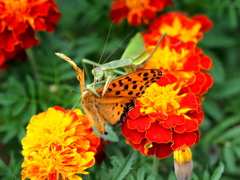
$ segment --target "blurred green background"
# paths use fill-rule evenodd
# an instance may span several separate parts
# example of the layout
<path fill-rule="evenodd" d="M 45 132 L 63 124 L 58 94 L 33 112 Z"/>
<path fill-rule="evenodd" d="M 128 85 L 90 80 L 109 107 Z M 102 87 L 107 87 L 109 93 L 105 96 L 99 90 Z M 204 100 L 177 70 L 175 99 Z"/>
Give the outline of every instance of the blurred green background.
<path fill-rule="evenodd" d="M 11 61 L 10 69 L 0 72 L 0 179 L 20 179 L 21 165 L 23 158 L 21 154 L 21 140 L 26 134 L 25 128 L 32 116 L 46 110 L 48 107 L 59 106 L 69 110 L 79 99 L 80 95 L 76 93 L 71 93 L 70 90 L 80 92 L 75 70 L 66 62 L 58 57 L 54 53 L 59 52 L 68 56 L 83 69 L 81 59 L 86 58 L 98 62 L 101 55 L 111 22 L 109 15 L 111 4 L 110 0 L 74 0 L 70 1 L 56 0 L 62 16 L 54 33 L 38 32 L 36 36 L 40 39 L 41 44 L 28 50 L 29 58 L 26 62 Z M 190 0 L 174 1 L 174 7 L 165 9 L 165 11 L 185 11 L 191 16 L 198 14 L 206 14 L 214 23 L 214 28 L 209 32 L 204 34 L 204 39 L 197 45 L 202 48 L 204 53 L 212 58 L 214 67 L 210 72 L 214 79 L 214 85 L 205 96 L 205 100 L 202 107 L 205 113 L 205 119 L 200 127 L 201 133 L 201 141 L 191 149 L 193 154 L 194 172 L 192 179 L 213 179 L 220 175 L 222 164 L 226 167 L 220 179 L 225 180 L 231 180 L 240 179 L 240 69 L 240 27 L 239 23 L 240 11 L 240 1 L 224 0 L 206 0 L 200 1 Z M 104 172 L 110 177 L 133 149 L 125 143 L 118 126 L 106 137 L 112 141 L 106 148 L 107 158 L 102 166 L 96 165 L 88 170 L 91 175 L 86 175 L 83 179 L 102 179 Z M 138 152 L 131 169 L 125 179 L 175 179 L 172 156 L 159 161 L 159 169 L 157 177 L 151 173 L 153 158 L 143 156 Z M 130 27 L 125 20 L 118 26 L 113 24 L 103 59 L 107 58 L 110 53 L 118 46 L 129 33 L 143 31 L 148 27 Z M 127 38 L 120 46 L 108 61 L 120 58 L 130 38 Z M 93 66 L 89 65 L 85 72 L 90 73 Z M 37 69 L 33 69 L 30 62 L 34 62 Z"/>

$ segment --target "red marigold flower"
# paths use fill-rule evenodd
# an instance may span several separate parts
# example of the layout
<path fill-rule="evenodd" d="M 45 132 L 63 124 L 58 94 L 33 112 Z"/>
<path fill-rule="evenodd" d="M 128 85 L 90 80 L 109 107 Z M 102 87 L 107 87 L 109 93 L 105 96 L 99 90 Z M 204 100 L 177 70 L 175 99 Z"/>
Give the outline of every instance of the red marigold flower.
<path fill-rule="evenodd" d="M 122 20 L 126 18 L 128 19 L 128 23 L 131 25 L 137 26 L 141 24 L 148 24 L 150 19 L 152 19 L 156 17 L 156 12 L 162 11 L 166 6 L 170 6 L 173 5 L 171 0 L 112 0 L 113 4 L 111 8 L 110 14 L 110 18 L 117 24 L 119 24 Z"/>
<path fill-rule="evenodd" d="M 169 12 L 160 16 L 149 25 L 149 30 L 144 33 L 143 38 L 145 39 L 145 43 L 148 45 L 155 45 L 158 40 L 165 31 L 168 33 L 167 35 L 175 39 L 179 42 L 180 41 L 185 43 L 188 42 L 194 42 L 196 43 L 201 40 L 203 36 L 203 32 L 209 31 L 212 28 L 213 24 L 212 22 L 207 16 L 203 15 L 197 15 L 191 18 L 188 18 L 185 13 L 175 12 Z"/>
<path fill-rule="evenodd" d="M 122 134 L 127 138 L 126 142 L 131 145 L 132 145 L 135 150 L 139 150 L 142 154 L 150 156 L 154 155 L 159 158 L 164 158 L 172 154 L 172 152 L 182 146 L 186 146 L 189 147 L 194 145 L 200 140 L 198 126 L 201 125 L 203 118 L 203 111 L 201 110 L 199 98 L 193 93 L 188 90 L 186 84 L 183 82 L 178 83 L 172 74 L 161 78 L 158 82 L 151 85 L 146 91 L 144 95 L 136 100 L 134 109 L 130 110 L 126 119 L 125 123 L 121 126 Z"/>
<path fill-rule="evenodd" d="M 31 47 L 39 44 L 39 41 L 35 35 L 35 31 L 42 31 L 46 30 L 48 32 L 54 32 L 56 22 L 60 19 L 60 14 L 57 9 L 57 5 L 55 4 L 53 0 L 7 0 L 9 1 L 4 0 L 0 0 L 0 61 L 0 66 L 3 65 L 6 59 L 9 58 L 8 53 L 15 53 L 22 49 L 27 49 Z"/>
<path fill-rule="evenodd" d="M 188 85 L 188 87 L 194 94 L 201 95 L 205 94 L 212 85 L 213 81 L 211 75 L 204 71 L 211 69 L 212 65 L 212 60 L 208 56 L 204 55 L 200 48 L 196 47 L 194 43 L 188 43 L 180 44 L 173 48 L 170 44 L 167 39 L 164 45 L 159 46 L 153 55 L 143 68 L 148 69 L 157 68 L 162 70 L 164 75 L 170 74 L 175 76 L 179 81 L 185 81 Z M 149 46 L 148 49 L 150 53 L 154 47 L 154 46 Z"/>
<path fill-rule="evenodd" d="M 75 174 L 81 173 L 82 174 L 87 174 L 86 169 L 94 165 L 95 161 L 94 156 L 96 154 L 96 150 L 100 142 L 99 137 L 93 133 L 93 130 L 87 116 L 82 114 L 81 110 L 77 109 L 72 111 L 64 109 L 60 107 L 53 107 L 55 108 L 50 108 L 46 111 L 32 117 L 27 129 L 27 134 L 22 141 L 23 149 L 22 154 L 24 155 L 25 159 L 22 165 L 23 169 L 22 174 L 22 180 L 27 178 L 32 179 L 46 180 L 44 179 L 52 180 L 59 179 L 55 177 L 61 176 L 64 180 L 65 178 L 72 179 L 82 179 Z"/>

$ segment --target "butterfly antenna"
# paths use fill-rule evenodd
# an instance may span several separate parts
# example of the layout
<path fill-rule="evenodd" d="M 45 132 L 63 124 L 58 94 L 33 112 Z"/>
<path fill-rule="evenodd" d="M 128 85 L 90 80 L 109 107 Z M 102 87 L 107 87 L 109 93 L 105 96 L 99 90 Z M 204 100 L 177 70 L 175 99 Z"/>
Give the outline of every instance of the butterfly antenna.
<path fill-rule="evenodd" d="M 120 46 L 121 44 L 122 46 L 122 44 L 133 32 L 133 31 L 129 33 L 123 40 L 114 50 L 105 60 L 103 63 L 104 64 L 112 55 Z"/>
<path fill-rule="evenodd" d="M 107 37 L 105 42 L 104 47 L 102 51 L 102 54 L 101 55 L 98 63 L 102 62 L 101 61 L 106 48 L 106 47 L 109 37 L 113 23 L 113 22 L 112 20 L 110 27 L 108 31 Z"/>

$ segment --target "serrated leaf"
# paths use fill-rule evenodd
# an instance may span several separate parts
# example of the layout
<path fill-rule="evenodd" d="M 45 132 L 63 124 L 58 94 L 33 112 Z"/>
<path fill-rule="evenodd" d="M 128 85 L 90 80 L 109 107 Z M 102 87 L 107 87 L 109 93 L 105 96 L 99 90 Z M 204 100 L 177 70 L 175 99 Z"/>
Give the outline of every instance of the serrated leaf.
<path fill-rule="evenodd" d="M 221 177 L 224 171 L 224 165 L 221 161 L 219 165 L 217 168 L 214 172 L 212 177 L 211 180 L 219 180 Z"/>
<path fill-rule="evenodd" d="M 239 87 L 240 78 L 235 78 L 237 79 L 231 79 L 225 82 L 223 87 L 216 92 L 215 93 L 215 97 L 218 98 L 224 99 L 232 97 L 239 94 L 240 92 L 240 85 Z"/>
<path fill-rule="evenodd" d="M 124 161 L 119 167 L 116 174 L 115 175 L 113 179 L 116 180 L 120 180 L 124 179 L 124 177 L 128 174 L 131 169 L 132 163 L 133 165 L 133 160 L 135 159 L 136 153 L 134 150 L 132 153 L 128 155 L 128 156 Z"/>
<path fill-rule="evenodd" d="M 28 91 L 31 97 L 35 97 L 36 95 L 36 90 L 35 83 L 31 77 L 29 76 L 26 77 L 27 87 Z"/>
<path fill-rule="evenodd" d="M 10 96 L 3 93 L 0 93 L 0 104 L 3 105 L 10 105 L 14 103 L 19 100 L 19 97 L 15 95 L 12 95 Z"/>
<path fill-rule="evenodd" d="M 12 110 L 12 115 L 15 116 L 19 115 L 25 108 L 26 106 L 27 105 L 25 101 L 21 102 L 18 102 L 13 105 Z"/>
<path fill-rule="evenodd" d="M 156 180 L 157 178 L 157 174 L 155 173 L 151 173 L 149 176 L 148 175 L 146 180 Z"/>
<path fill-rule="evenodd" d="M 112 164 L 114 168 L 118 168 L 122 163 L 122 162 L 119 158 L 115 156 L 112 156 L 110 157 L 111 163 Z"/>
<path fill-rule="evenodd" d="M 236 127 L 231 128 L 226 131 L 221 135 L 220 139 L 222 139 L 226 141 L 227 140 L 231 140 L 229 139 L 235 138 L 240 139 L 238 138 L 240 130 L 240 126 L 236 126 Z"/>
<path fill-rule="evenodd" d="M 235 114 L 234 116 L 226 118 L 213 128 L 211 130 L 202 140 L 202 142 L 205 141 L 210 141 L 212 139 L 217 138 L 222 135 L 222 134 L 229 126 L 233 125 L 238 122 L 239 122 L 240 116 L 240 114 Z"/>
<path fill-rule="evenodd" d="M 137 180 L 144 180 L 145 173 L 145 169 L 142 167 L 138 169 L 137 178 Z"/>
<path fill-rule="evenodd" d="M 208 169 L 209 168 L 206 168 L 203 174 L 203 180 L 209 180 L 210 179 L 210 175 Z"/>
<path fill-rule="evenodd" d="M 106 162 L 102 162 L 101 167 L 100 165 L 101 173 L 101 177 L 100 175 L 101 179 L 102 180 L 106 180 L 108 176 L 108 169 L 105 163 Z"/>
<path fill-rule="evenodd" d="M 213 101 L 210 101 L 206 100 L 205 102 L 204 100 L 203 106 L 203 110 L 217 121 L 221 121 L 223 117 L 223 112 L 221 108 L 220 109 L 219 104 Z"/>
<path fill-rule="evenodd" d="M 232 149 L 231 150 L 231 146 L 224 146 L 223 151 L 223 157 L 225 161 L 224 161 L 226 166 L 226 170 L 227 170 L 231 172 L 233 172 L 237 170 L 236 161 L 236 159 Z"/>

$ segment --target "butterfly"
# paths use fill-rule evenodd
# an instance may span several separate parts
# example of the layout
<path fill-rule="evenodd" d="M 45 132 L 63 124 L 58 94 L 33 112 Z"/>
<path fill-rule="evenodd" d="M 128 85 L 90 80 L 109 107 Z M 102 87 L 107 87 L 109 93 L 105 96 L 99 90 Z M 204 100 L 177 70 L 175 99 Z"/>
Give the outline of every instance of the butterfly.
<path fill-rule="evenodd" d="M 83 92 L 82 95 L 81 104 L 90 121 L 95 127 L 98 132 L 104 135 L 108 134 L 107 133 L 106 128 L 106 122 L 113 126 L 116 126 L 122 124 L 126 115 L 129 110 L 133 105 L 135 98 L 140 97 L 144 93 L 146 88 L 150 86 L 153 83 L 160 79 L 162 75 L 162 71 L 157 69 L 147 69 L 134 72 L 113 80 L 108 87 L 103 97 L 102 96 L 104 85 L 95 91 L 84 91 L 84 74 L 82 70 L 69 58 L 62 54 L 57 53 L 57 55 L 69 62 L 77 72 L 77 78 L 80 82 L 80 88 Z"/>

